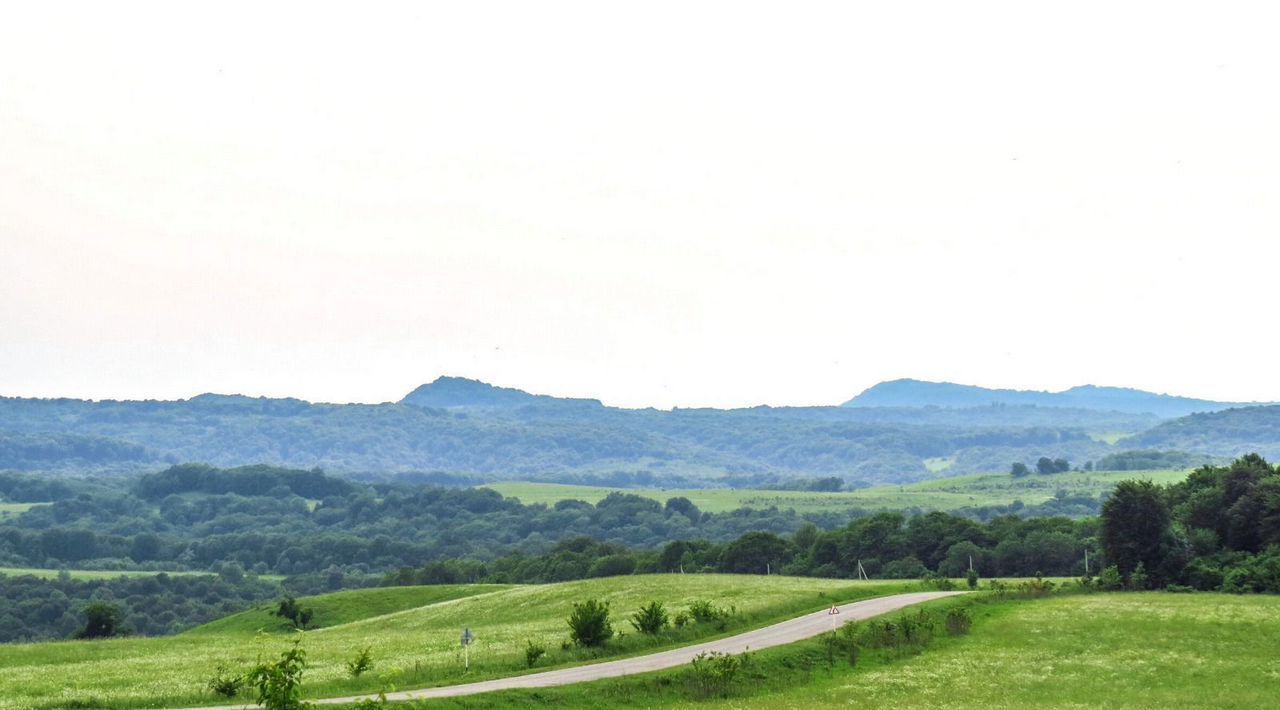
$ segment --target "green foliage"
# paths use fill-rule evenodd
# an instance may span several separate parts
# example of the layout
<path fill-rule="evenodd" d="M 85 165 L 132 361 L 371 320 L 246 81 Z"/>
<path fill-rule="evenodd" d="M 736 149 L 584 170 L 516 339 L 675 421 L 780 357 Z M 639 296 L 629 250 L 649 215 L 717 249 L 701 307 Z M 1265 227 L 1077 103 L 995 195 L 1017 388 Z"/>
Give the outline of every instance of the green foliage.
<path fill-rule="evenodd" d="M 1098 587 L 1104 591 L 1117 591 L 1124 588 L 1124 580 L 1123 576 L 1116 565 L 1107 565 L 1099 576 L 1097 582 Z"/>
<path fill-rule="evenodd" d="M 741 657 L 713 651 L 698 654 L 691 661 L 693 685 L 695 696 L 699 698 L 722 697 L 727 696 L 744 663 Z"/>
<path fill-rule="evenodd" d="M 1148 581 L 1148 577 L 1146 573 L 1144 564 L 1140 561 L 1129 576 L 1129 587 L 1134 590 L 1141 591 L 1147 589 L 1149 585 Z"/>
<path fill-rule="evenodd" d="M 123 624 L 121 612 L 117 605 L 106 602 L 92 602 L 85 607 L 83 611 L 86 620 L 84 627 L 74 636 L 79 639 L 103 639 L 128 633 Z"/>
<path fill-rule="evenodd" d="M 1172 532 L 1169 509 L 1159 489 L 1149 481 L 1134 480 L 1121 482 L 1103 506 L 1101 518 L 1103 552 L 1109 562 L 1116 565 L 1123 574 L 1131 573 L 1140 562 L 1148 569 L 1158 569 L 1165 562 Z"/>
<path fill-rule="evenodd" d="M 665 607 L 660 601 L 654 600 L 643 606 L 632 616 L 631 623 L 634 628 L 642 633 L 652 635 L 659 633 L 669 625 L 669 619 Z"/>
<path fill-rule="evenodd" d="M 948 609 L 946 613 L 944 624 L 948 634 L 954 636 L 963 635 L 968 633 L 972 625 L 972 617 L 967 608 L 960 606 L 956 606 Z"/>
<path fill-rule="evenodd" d="M 966 581 L 967 585 L 970 590 L 976 590 L 979 585 L 979 576 L 976 570 L 970 567 L 966 572 Z"/>
<path fill-rule="evenodd" d="M 571 641 L 580 647 L 601 647 L 615 634 L 610 618 L 609 604 L 595 599 L 589 599 L 582 602 L 574 603 L 572 612 L 568 620 Z"/>
<path fill-rule="evenodd" d="M 216 695 L 228 698 L 236 697 L 245 684 L 247 679 L 242 675 L 231 673 L 224 664 L 220 664 L 211 678 L 207 681 L 207 688 Z"/>
<path fill-rule="evenodd" d="M 346 667 L 349 675 L 353 678 L 358 678 L 364 673 L 372 669 L 373 665 L 371 651 L 371 647 L 367 646 L 355 655 L 351 660 L 346 663 Z"/>
<path fill-rule="evenodd" d="M 301 607 L 292 595 L 287 595 L 278 602 L 277 608 L 274 614 L 291 622 L 296 629 L 306 629 L 310 624 L 314 616 L 314 610 L 309 607 Z"/>
<path fill-rule="evenodd" d="M 692 622 L 702 624 L 716 624 L 722 626 L 735 615 L 736 609 L 732 607 L 720 607 L 707 600 L 695 600 L 690 603 L 687 612 L 689 618 Z"/>
<path fill-rule="evenodd" d="M 257 691 L 257 703 L 267 710 L 304 710 L 315 706 L 302 700 L 302 678 L 306 665 L 306 654 L 300 645 L 300 641 L 295 641 L 292 647 L 283 653 L 277 661 L 260 662 L 246 676 L 247 683 Z"/>
<path fill-rule="evenodd" d="M 534 667 L 538 661 L 546 654 L 546 647 L 530 639 L 526 643 L 524 654 L 526 665 L 529 668 Z"/>

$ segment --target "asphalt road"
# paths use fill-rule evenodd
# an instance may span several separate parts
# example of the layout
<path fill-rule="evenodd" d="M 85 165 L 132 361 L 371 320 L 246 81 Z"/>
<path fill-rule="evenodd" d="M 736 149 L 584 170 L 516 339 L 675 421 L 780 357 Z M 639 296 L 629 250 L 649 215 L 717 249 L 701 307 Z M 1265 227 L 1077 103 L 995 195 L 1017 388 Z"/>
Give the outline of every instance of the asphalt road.
<path fill-rule="evenodd" d="M 698 654 L 711 651 L 729 654 L 738 654 L 801 641 L 838 628 L 846 622 L 866 619 L 898 610 L 911 605 L 958 594 L 964 592 L 921 592 L 885 596 L 842 605 L 836 616 L 824 610 L 730 637 L 647 655 L 606 662 L 479 682 L 388 693 L 387 701 L 399 701 L 464 696 L 511 689 L 543 688 L 651 672 L 687 665 Z M 311 700 L 319 704 L 347 704 L 366 699 L 376 699 L 375 694 Z M 225 706 L 247 710 L 258 706 Z"/>

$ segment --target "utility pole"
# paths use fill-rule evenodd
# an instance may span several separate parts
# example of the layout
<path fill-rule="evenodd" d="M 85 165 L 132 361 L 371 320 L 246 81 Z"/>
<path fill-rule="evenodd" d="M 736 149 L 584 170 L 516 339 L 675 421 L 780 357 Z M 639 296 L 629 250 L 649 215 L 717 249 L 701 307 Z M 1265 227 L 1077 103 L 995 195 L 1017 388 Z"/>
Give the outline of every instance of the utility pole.
<path fill-rule="evenodd" d="M 1084 557 L 1085 565 L 1085 573 L 1087 577 L 1089 574 L 1089 563 L 1088 550 L 1086 547 L 1085 552 L 1085 559 Z"/>

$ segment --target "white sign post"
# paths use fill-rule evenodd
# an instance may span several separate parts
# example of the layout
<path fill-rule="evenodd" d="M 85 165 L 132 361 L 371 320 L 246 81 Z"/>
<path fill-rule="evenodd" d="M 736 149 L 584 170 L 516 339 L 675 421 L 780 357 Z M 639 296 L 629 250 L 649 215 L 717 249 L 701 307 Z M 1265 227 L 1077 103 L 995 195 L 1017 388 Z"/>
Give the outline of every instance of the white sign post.
<path fill-rule="evenodd" d="M 461 643 L 464 649 L 464 671 L 469 671 L 469 645 L 474 641 L 474 636 L 469 628 L 464 628 L 461 638 Z"/>

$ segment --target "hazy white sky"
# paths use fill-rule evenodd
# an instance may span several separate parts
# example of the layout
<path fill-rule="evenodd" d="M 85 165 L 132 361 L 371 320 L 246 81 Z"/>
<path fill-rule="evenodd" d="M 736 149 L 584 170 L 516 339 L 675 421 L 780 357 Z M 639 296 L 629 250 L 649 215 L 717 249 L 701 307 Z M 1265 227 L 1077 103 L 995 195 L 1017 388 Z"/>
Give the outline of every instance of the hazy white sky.
<path fill-rule="evenodd" d="M 551 394 L 599 397 L 612 404 L 668 406 L 837 403 L 879 380 L 906 376 L 1049 390 L 1090 382 L 1222 398 L 1279 400 L 1276 257 L 1280 254 L 1280 46 L 1273 3 L 632 3 L 361 3 L 348 6 L 160 3 L 10 3 L 0 18 L 0 395 L 179 398 L 210 390 L 337 401 L 388 401 L 441 374 L 458 374 Z"/>

